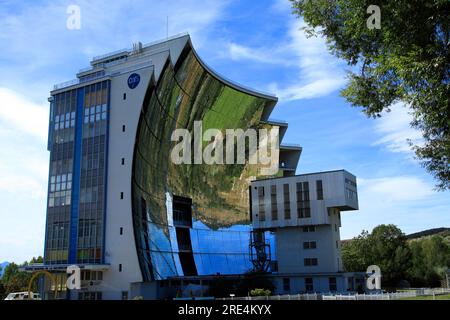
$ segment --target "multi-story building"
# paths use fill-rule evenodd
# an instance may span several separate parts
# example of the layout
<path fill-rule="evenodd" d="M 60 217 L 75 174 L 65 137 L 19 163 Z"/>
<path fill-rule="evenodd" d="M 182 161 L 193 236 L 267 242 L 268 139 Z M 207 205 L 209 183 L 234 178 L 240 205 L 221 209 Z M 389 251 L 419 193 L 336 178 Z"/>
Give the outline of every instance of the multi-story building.
<path fill-rule="evenodd" d="M 315 291 L 322 292 L 355 290 L 360 283 L 357 278 L 361 276 L 353 273 L 345 273 L 342 263 L 340 233 L 342 211 L 358 209 L 356 177 L 344 170 L 334 171 L 297 175 L 289 177 L 256 180 L 251 183 L 252 203 L 251 209 L 254 238 L 260 241 L 254 241 L 255 248 L 265 242 L 264 235 L 269 231 L 274 234 L 276 253 L 276 271 L 273 275 L 278 283 L 277 287 L 279 293 L 286 293 Z M 262 257 L 269 256 L 264 251 L 265 246 L 260 246 Z"/>
<path fill-rule="evenodd" d="M 196 121 L 201 121 L 204 129 L 263 129 L 278 128 L 282 139 L 287 128 L 286 122 L 269 120 L 269 116 L 277 101 L 276 97 L 244 87 L 222 77 L 209 68 L 196 53 L 187 34 L 146 45 L 137 44 L 130 50 L 126 49 L 94 58 L 89 68 L 79 71 L 76 80 L 57 85 L 51 93 L 48 148 L 50 155 L 48 198 L 44 264 L 27 267 L 31 271 L 42 270 L 50 271 L 56 280 L 46 280 L 43 289 L 48 298 L 56 288 L 58 295 L 70 299 L 129 299 L 139 295 L 145 298 L 160 298 L 182 293 L 183 285 L 197 284 L 204 288 L 203 284 L 218 277 L 237 277 L 254 268 L 253 249 L 248 250 L 253 227 L 268 243 L 273 273 L 278 258 L 278 272 L 289 273 L 306 272 L 301 251 L 295 253 L 291 262 L 282 242 L 305 239 L 300 227 L 317 228 L 317 249 L 324 253 L 306 258 L 319 259 L 319 265 L 310 268 L 315 272 L 341 272 L 339 255 L 331 244 L 339 241 L 339 234 L 331 232 L 339 225 L 338 211 L 357 207 L 355 200 L 346 207 L 336 199 L 318 203 L 319 211 L 315 211 L 316 201 L 309 202 L 311 218 L 296 219 L 295 202 L 291 206 L 292 220 L 279 218 L 278 224 L 267 224 L 249 214 L 249 203 L 255 215 L 255 194 L 249 190 L 251 180 L 293 176 L 301 153 L 300 146 L 281 144 L 279 150 L 279 171 L 270 176 L 260 176 L 261 165 L 248 163 L 232 165 L 198 163 L 194 164 L 176 164 L 169 160 L 173 146 L 172 134 L 175 129 L 193 130 Z M 254 182 L 255 186 L 271 184 L 281 188 L 275 199 L 285 192 L 281 183 L 289 183 L 290 200 L 297 199 L 294 182 L 307 177 L 301 176 L 277 180 L 262 180 Z M 66 268 L 72 264 L 81 268 L 81 289 L 68 291 L 66 287 Z M 324 196 L 330 191 L 326 173 L 323 179 Z M 268 221 L 273 213 L 272 204 L 265 209 Z M 285 212 L 283 199 L 277 206 L 280 215 Z M 333 180 L 339 193 L 345 185 Z M 354 177 L 346 173 L 346 177 L 355 183 Z M 269 189 L 264 197 L 271 197 Z"/>

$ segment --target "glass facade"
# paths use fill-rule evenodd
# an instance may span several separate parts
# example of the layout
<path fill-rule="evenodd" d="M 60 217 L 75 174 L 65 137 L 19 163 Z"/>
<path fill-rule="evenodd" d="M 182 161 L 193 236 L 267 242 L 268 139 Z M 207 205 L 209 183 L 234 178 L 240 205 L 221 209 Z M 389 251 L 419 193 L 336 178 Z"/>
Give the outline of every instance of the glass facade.
<path fill-rule="evenodd" d="M 50 160 L 46 236 L 44 260 L 46 264 L 85 263 L 101 263 L 103 251 L 103 224 L 104 220 L 106 163 L 107 137 L 108 126 L 107 122 L 109 91 L 109 81 L 104 81 L 87 86 L 56 94 L 51 99 L 51 105 L 48 148 L 50 152 Z"/>
<path fill-rule="evenodd" d="M 241 91 L 229 86 L 206 70 L 188 45 L 175 65 L 166 64 L 157 83 L 150 86 L 146 94 L 137 132 L 133 164 L 133 179 L 132 184 L 134 229 L 139 259 L 144 280 L 163 279 L 172 276 L 196 275 L 239 274 L 249 271 L 252 265 L 249 256 L 250 227 L 248 192 L 250 177 L 258 176 L 260 166 L 247 164 L 227 165 L 186 164 L 176 165 L 170 161 L 170 152 L 176 143 L 171 141 L 171 135 L 174 129 L 185 128 L 193 133 L 194 121 L 202 121 L 203 131 L 212 128 L 221 130 L 239 128 L 261 128 L 260 120 L 264 109 L 275 101 Z M 177 209 L 173 197 L 183 197 L 192 201 L 191 209 Z M 189 216 L 189 224 L 179 214 Z"/>

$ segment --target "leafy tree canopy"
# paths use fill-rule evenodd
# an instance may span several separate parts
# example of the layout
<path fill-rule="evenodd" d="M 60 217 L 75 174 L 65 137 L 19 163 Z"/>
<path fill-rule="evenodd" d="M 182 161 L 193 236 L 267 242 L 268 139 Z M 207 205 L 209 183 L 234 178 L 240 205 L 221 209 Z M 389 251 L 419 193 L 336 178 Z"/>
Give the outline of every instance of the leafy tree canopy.
<path fill-rule="evenodd" d="M 411 125 L 422 132 L 424 142 L 413 146 L 417 157 L 423 165 L 437 180 L 437 188 L 441 190 L 450 189 L 450 44 L 450 1 L 446 0 L 291 0 L 295 15 L 301 16 L 308 25 L 305 29 L 309 35 L 323 35 L 331 52 L 359 69 L 358 73 L 349 72 L 349 84 L 340 92 L 352 105 L 362 107 L 365 114 L 371 117 L 380 117 L 383 111 L 390 111 L 390 107 L 395 103 L 401 101 L 410 107 L 413 117 Z M 371 4 L 380 7 L 381 19 L 380 29 L 369 29 L 366 22 L 370 15 L 366 11 Z"/>

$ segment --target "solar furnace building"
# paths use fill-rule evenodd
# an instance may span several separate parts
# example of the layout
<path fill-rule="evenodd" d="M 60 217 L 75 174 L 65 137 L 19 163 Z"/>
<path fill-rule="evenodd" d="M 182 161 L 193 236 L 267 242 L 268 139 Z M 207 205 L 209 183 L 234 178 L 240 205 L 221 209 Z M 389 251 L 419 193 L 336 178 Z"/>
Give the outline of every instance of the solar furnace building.
<path fill-rule="evenodd" d="M 48 144 L 50 159 L 44 266 L 34 268 L 48 270 L 55 276 L 59 295 L 71 299 L 130 299 L 136 294 L 157 298 L 163 295 L 165 281 L 175 277 L 242 274 L 254 268 L 248 251 L 251 228 L 249 209 L 249 182 L 259 175 L 258 165 L 243 164 L 231 165 L 175 165 L 170 160 L 170 152 L 175 143 L 170 140 L 174 129 L 184 128 L 192 131 L 195 121 L 202 121 L 203 129 L 214 128 L 221 130 L 237 128 L 280 128 L 280 138 L 284 134 L 288 124 L 269 120 L 269 116 L 277 101 L 276 97 L 243 87 L 218 75 L 201 60 L 193 48 L 189 35 L 185 34 L 147 45 L 137 44 L 130 50 L 123 50 L 93 58 L 89 68 L 80 71 L 75 80 L 57 85 L 51 93 Z M 293 175 L 301 152 L 301 147 L 281 145 L 279 158 L 282 166 L 276 176 Z M 74 264 L 81 268 L 82 289 L 66 291 L 66 267 Z M 46 295 L 51 297 L 55 284 L 46 283 Z"/>

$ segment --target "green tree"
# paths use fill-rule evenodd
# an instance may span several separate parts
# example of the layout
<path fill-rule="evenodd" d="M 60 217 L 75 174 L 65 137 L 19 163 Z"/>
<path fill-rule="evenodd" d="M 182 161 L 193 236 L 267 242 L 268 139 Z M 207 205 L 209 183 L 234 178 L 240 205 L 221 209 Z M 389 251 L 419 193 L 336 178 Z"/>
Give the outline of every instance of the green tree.
<path fill-rule="evenodd" d="M 450 245 L 446 243 L 443 237 L 439 236 L 434 236 L 430 237 L 426 237 L 411 241 L 409 245 L 412 253 L 411 266 L 408 271 L 409 278 L 413 286 L 420 286 L 435 287 L 440 286 L 440 281 L 444 279 L 447 266 L 450 266 Z"/>
<path fill-rule="evenodd" d="M 27 272 L 19 271 L 19 268 L 31 264 L 38 263 L 42 263 L 43 259 L 40 255 L 39 257 L 33 257 L 28 263 L 27 261 L 20 265 L 18 265 L 15 263 L 11 263 L 5 268 L 3 276 L 1 280 L 3 284 L 4 288 L 6 294 L 13 292 L 19 292 L 28 290 L 29 282 L 33 274 Z M 33 291 L 37 289 L 37 283 L 34 283 Z"/>
<path fill-rule="evenodd" d="M 291 0 L 295 14 L 301 16 L 308 25 L 305 29 L 310 35 L 324 35 L 331 52 L 359 70 L 357 73 L 349 72 L 349 84 L 341 93 L 352 105 L 362 107 L 365 114 L 370 117 L 380 117 L 383 110 L 387 111 L 396 102 L 402 101 L 410 107 L 414 118 L 411 125 L 422 131 L 424 143 L 413 147 L 417 157 L 425 168 L 437 179 L 437 187 L 442 190 L 450 188 L 450 45 L 450 2 L 446 0 L 313 0 Z M 369 17 L 366 10 L 371 5 L 379 5 L 381 12 L 381 29 L 368 29 L 366 22 Z"/>
<path fill-rule="evenodd" d="M 407 244 L 405 236 L 400 229 L 393 225 L 379 225 L 373 229 L 372 233 L 369 234 L 364 230 L 360 236 L 353 239 L 348 243 L 343 246 L 342 253 L 344 266 L 347 271 L 365 271 L 369 265 L 379 265 L 382 275 L 382 284 L 385 286 L 396 286 L 399 281 L 406 278 L 407 271 L 410 265 L 411 252 Z"/>

